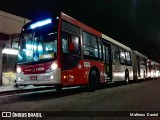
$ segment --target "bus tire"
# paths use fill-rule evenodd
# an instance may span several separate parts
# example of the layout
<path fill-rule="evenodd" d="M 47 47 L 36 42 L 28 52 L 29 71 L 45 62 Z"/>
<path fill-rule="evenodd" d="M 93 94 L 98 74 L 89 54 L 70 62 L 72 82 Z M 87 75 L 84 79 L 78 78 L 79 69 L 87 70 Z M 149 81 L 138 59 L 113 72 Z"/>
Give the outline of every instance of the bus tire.
<path fill-rule="evenodd" d="M 91 91 L 95 91 L 97 84 L 99 81 L 99 74 L 97 70 L 96 69 L 92 69 L 90 72 L 89 77 L 89 90 Z"/>
<path fill-rule="evenodd" d="M 125 84 L 129 84 L 129 73 L 128 68 L 125 72 Z"/>

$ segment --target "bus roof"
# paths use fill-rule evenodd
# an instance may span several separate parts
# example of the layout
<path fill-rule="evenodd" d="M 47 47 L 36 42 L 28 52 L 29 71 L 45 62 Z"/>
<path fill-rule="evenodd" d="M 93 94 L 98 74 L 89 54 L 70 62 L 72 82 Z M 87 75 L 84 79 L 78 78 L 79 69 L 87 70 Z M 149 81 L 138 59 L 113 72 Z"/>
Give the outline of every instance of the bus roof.
<path fill-rule="evenodd" d="M 136 54 L 144 58 L 148 59 L 149 58 L 145 55 L 139 52 L 134 50 Z"/>
<path fill-rule="evenodd" d="M 102 34 L 102 38 L 111 42 L 111 43 L 115 43 L 114 44 L 119 46 L 127 50 L 131 51 L 131 48 L 130 48 L 125 45 L 124 45 L 121 43 L 111 38 L 106 35 Z"/>
<path fill-rule="evenodd" d="M 151 59 L 149 59 L 150 62 L 153 66 L 153 64 L 158 65 L 160 65 L 159 63 Z"/>

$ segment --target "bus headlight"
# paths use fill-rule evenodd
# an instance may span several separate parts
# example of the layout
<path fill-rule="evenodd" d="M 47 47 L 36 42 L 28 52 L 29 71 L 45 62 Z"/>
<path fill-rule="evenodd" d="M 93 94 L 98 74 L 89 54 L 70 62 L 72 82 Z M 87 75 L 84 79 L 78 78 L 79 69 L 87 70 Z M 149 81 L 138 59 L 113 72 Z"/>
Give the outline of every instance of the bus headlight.
<path fill-rule="evenodd" d="M 56 70 L 58 66 L 57 63 L 53 62 L 55 63 L 52 63 L 51 68 L 51 70 Z"/>
<path fill-rule="evenodd" d="M 17 73 L 21 73 L 21 68 L 19 67 L 17 67 L 17 71 L 16 69 Z"/>

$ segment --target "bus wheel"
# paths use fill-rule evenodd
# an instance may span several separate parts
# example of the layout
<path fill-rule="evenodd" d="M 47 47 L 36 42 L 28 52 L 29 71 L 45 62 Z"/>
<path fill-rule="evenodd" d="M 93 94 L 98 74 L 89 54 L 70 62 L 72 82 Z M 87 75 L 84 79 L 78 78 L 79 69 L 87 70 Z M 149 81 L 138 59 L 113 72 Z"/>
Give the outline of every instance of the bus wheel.
<path fill-rule="evenodd" d="M 125 84 L 129 84 L 129 71 L 127 69 L 125 72 Z"/>
<path fill-rule="evenodd" d="M 57 91 L 62 91 L 62 85 L 55 85 L 56 92 Z"/>
<path fill-rule="evenodd" d="M 97 73 L 95 69 L 94 69 L 90 71 L 89 78 L 89 90 L 91 91 L 95 91 L 97 83 L 99 79 L 98 73 Z"/>

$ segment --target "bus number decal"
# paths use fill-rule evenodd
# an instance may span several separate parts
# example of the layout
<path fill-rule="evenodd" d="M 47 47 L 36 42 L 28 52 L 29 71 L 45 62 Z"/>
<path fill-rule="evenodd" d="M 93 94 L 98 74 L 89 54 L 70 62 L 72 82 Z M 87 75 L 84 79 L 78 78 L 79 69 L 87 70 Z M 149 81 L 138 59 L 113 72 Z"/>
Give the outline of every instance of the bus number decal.
<path fill-rule="evenodd" d="M 90 67 L 90 62 L 84 62 L 84 67 Z"/>

